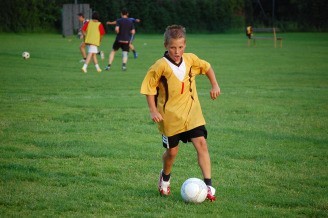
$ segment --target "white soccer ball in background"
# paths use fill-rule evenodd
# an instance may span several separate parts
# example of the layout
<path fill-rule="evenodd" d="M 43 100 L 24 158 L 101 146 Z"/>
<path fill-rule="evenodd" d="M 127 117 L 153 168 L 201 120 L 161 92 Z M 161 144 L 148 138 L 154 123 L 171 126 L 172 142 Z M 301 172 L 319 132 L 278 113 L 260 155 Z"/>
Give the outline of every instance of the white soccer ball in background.
<path fill-rule="evenodd" d="M 197 203 L 201 203 L 206 199 L 207 195 L 208 189 L 206 185 L 203 180 L 196 178 L 188 178 L 183 184 L 181 188 L 181 195 L 184 201 L 186 202 Z"/>
<path fill-rule="evenodd" d="M 25 51 L 25 52 L 22 53 L 22 57 L 25 59 L 31 58 L 30 57 L 30 53 Z"/>

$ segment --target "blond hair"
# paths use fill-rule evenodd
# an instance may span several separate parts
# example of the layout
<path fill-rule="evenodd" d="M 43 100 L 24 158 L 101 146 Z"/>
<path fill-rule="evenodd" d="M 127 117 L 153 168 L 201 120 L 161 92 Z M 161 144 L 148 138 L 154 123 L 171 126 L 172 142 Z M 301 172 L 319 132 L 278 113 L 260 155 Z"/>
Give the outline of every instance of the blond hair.
<path fill-rule="evenodd" d="M 164 44 L 167 45 L 171 39 L 187 38 L 186 37 L 186 32 L 185 27 L 184 27 L 180 25 L 171 25 L 166 28 L 164 35 Z"/>

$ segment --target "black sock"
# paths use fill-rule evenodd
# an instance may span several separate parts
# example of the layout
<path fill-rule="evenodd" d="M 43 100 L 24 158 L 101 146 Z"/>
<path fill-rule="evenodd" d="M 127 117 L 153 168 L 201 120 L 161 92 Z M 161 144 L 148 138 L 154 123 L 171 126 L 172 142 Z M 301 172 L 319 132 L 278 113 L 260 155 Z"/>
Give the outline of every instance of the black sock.
<path fill-rule="evenodd" d="M 165 182 L 169 181 L 170 177 L 170 174 L 166 175 L 166 173 L 165 175 L 163 171 L 162 173 L 163 181 L 167 181 Z"/>
<path fill-rule="evenodd" d="M 204 181 L 207 186 L 212 186 L 212 182 L 211 179 L 205 178 L 204 177 Z"/>

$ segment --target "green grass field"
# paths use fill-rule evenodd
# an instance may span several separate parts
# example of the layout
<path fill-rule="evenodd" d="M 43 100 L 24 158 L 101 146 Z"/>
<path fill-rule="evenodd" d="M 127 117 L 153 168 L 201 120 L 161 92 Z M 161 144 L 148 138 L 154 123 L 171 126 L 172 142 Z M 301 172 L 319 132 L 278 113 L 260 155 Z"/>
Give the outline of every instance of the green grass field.
<path fill-rule="evenodd" d="M 149 66 L 164 53 L 162 35 L 146 35 L 138 34 L 134 43 L 140 56 L 136 60 L 129 53 L 128 71 L 121 72 L 121 52 L 118 52 L 110 72 L 97 73 L 93 65 L 89 66 L 87 74 L 81 73 L 80 55 L 78 49 L 80 42 L 77 38 L 63 38 L 59 35 L 16 34 L 1 34 L 0 67 L 0 217 L 35 217 L 46 216 L 77 217 L 198 217 L 207 215 L 211 217 L 328 217 L 328 131 L 328 33 L 284 33 L 283 48 L 273 48 L 273 42 L 268 40 L 259 41 L 256 47 L 248 47 L 245 34 L 207 35 L 188 35 L 187 50 L 210 62 L 215 71 L 220 84 L 222 93 L 218 100 L 212 101 L 209 96 L 210 85 L 206 77 L 197 77 L 198 92 L 209 133 L 208 141 L 212 163 L 213 184 L 217 189 L 217 202 L 205 202 L 199 205 L 185 204 L 180 197 L 180 186 L 189 177 L 201 177 L 194 148 L 191 144 L 182 144 L 172 172 L 172 196 L 165 198 L 160 197 L 157 190 L 157 180 L 161 165 L 161 156 L 164 150 L 161 145 L 161 138 L 156 126 L 150 118 L 145 97 L 138 93 L 141 82 Z M 101 49 L 105 51 L 107 59 L 114 37 L 112 32 L 104 38 Z M 21 54 L 24 50 L 31 53 L 30 60 L 23 60 Z M 108 63 L 100 61 L 101 69 Z"/>

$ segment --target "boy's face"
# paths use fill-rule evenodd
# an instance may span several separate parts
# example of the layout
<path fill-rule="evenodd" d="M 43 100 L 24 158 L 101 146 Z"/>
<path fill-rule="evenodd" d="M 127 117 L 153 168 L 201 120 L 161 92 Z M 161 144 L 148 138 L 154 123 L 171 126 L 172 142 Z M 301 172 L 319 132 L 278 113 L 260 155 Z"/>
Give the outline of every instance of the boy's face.
<path fill-rule="evenodd" d="M 175 63 L 179 64 L 181 60 L 183 54 L 186 46 L 186 42 L 185 38 L 180 38 L 176 39 L 171 39 L 168 44 L 165 45 L 166 50 L 167 49 L 169 57 L 173 60 L 174 60 Z"/>

